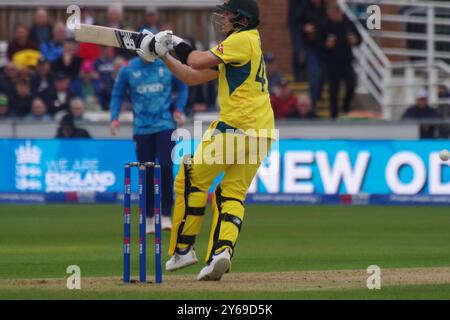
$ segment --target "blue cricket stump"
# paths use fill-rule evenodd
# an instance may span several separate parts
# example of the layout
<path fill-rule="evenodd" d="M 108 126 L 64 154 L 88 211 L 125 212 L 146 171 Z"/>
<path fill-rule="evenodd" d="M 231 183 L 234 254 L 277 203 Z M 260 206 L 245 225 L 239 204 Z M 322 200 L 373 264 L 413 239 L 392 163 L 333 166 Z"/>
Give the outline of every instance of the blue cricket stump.
<path fill-rule="evenodd" d="M 147 168 L 145 164 L 141 164 L 139 167 L 139 278 L 140 282 L 146 282 L 146 215 L 147 211 L 146 200 L 147 199 L 146 192 L 146 178 Z"/>
<path fill-rule="evenodd" d="M 154 193 L 154 208 L 153 208 L 155 224 L 155 282 L 159 284 L 162 283 L 162 249 L 161 245 L 162 239 L 161 214 L 161 166 L 152 162 L 143 163 L 133 162 L 125 165 L 124 212 L 124 240 L 123 255 L 124 261 L 123 268 L 123 282 L 128 284 L 131 280 L 131 267 L 130 269 L 131 246 L 131 168 L 138 168 L 139 172 L 139 181 L 138 185 L 139 189 L 139 280 L 142 284 L 146 282 L 146 273 L 147 269 L 146 258 L 146 221 L 147 213 L 150 208 L 147 208 L 147 190 L 149 181 L 147 181 L 147 170 L 154 169 L 154 179 L 153 183 Z"/>
<path fill-rule="evenodd" d="M 130 165 L 126 164 L 125 167 L 125 172 L 124 195 L 124 209 L 123 213 L 124 217 L 124 237 L 123 252 L 124 256 L 123 275 L 123 280 L 126 284 L 130 282 L 130 245 L 131 227 L 131 223 L 130 219 L 131 215 L 131 171 Z"/>
<path fill-rule="evenodd" d="M 155 231 L 155 279 L 156 283 L 162 283 L 162 243 L 161 211 L 161 167 L 158 163 L 154 167 L 154 209 Z"/>

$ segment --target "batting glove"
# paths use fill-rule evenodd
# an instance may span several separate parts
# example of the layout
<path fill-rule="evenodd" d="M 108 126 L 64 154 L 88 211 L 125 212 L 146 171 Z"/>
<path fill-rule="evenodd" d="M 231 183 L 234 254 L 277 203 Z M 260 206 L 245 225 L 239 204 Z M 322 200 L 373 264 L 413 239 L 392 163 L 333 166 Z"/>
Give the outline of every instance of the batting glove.
<path fill-rule="evenodd" d="M 150 50 L 152 51 L 153 47 L 157 55 L 162 58 L 165 56 L 179 44 L 184 41 L 183 39 L 177 36 L 173 35 L 173 32 L 170 30 L 165 30 L 167 31 L 162 31 L 156 34 L 154 39 L 150 45 Z"/>
<path fill-rule="evenodd" d="M 152 40 L 154 43 L 155 36 L 151 32 L 147 30 L 143 30 L 141 34 L 141 41 L 139 47 L 136 51 L 139 56 L 144 60 L 149 62 L 153 62 L 157 59 L 157 55 L 154 50 L 152 52 L 151 48 L 151 44 Z"/>

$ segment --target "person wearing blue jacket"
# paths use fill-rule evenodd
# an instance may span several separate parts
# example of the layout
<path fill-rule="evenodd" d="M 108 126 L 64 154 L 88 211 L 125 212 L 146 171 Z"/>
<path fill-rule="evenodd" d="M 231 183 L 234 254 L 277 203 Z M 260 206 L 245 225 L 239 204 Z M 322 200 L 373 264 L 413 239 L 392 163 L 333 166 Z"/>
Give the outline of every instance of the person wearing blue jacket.
<path fill-rule="evenodd" d="M 162 195 L 162 230 L 172 230 L 171 216 L 173 201 L 173 163 L 171 157 L 171 153 L 176 143 L 171 138 L 173 131 L 184 123 L 184 112 L 188 97 L 188 86 L 174 77 L 164 63 L 158 59 L 152 62 L 147 62 L 139 58 L 133 58 L 128 66 L 122 67 L 115 82 L 112 92 L 110 107 L 110 128 L 113 136 L 120 129 L 119 116 L 122 104 L 127 96 L 131 99 L 134 117 L 133 123 L 134 131 L 133 139 L 135 143 L 138 162 L 152 162 L 159 161 L 162 173 L 161 189 Z M 148 210 L 147 223 L 147 233 L 154 233 L 153 210 Z M 153 208 L 153 188 L 147 188 L 147 208 Z M 146 181 L 153 181 L 153 170 L 149 170 Z"/>

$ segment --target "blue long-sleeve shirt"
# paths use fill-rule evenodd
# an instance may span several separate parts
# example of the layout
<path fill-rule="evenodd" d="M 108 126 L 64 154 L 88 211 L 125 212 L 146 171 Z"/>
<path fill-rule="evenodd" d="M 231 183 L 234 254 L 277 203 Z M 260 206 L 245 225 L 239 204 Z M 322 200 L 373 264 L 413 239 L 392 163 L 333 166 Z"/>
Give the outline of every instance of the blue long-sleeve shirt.
<path fill-rule="evenodd" d="M 55 41 L 48 41 L 50 42 L 45 42 L 41 43 L 39 49 L 42 55 L 51 63 L 52 63 L 62 56 L 63 52 L 63 44 L 54 42 Z"/>
<path fill-rule="evenodd" d="M 133 58 L 127 67 L 122 67 L 115 82 L 112 93 L 110 108 L 111 121 L 118 119 L 121 106 L 128 90 L 133 109 L 134 119 L 134 134 L 140 135 L 157 133 L 165 130 L 176 129 L 176 124 L 173 119 L 172 113 L 174 109 L 184 113 L 184 111 L 188 98 L 188 86 L 174 77 L 170 71 L 161 60 L 157 60 L 152 63 L 146 63 L 140 58 Z M 175 100 L 173 95 L 175 92 Z"/>

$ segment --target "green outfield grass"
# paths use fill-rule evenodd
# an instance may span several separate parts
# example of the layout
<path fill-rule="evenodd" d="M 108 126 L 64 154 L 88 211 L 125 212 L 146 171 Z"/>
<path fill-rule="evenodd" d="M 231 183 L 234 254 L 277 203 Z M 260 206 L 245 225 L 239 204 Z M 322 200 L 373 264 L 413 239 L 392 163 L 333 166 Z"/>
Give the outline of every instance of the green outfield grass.
<path fill-rule="evenodd" d="M 450 267 L 450 209 L 442 207 L 318 207 L 247 206 L 246 216 L 233 262 L 233 273 L 316 270 L 366 269 L 370 265 L 376 264 L 382 268 Z M 92 291 L 70 291 L 64 288 L 46 288 L 45 284 L 37 285 L 33 288 L 9 285 L 2 290 L 2 284 L 9 279 L 63 279 L 67 277 L 66 268 L 70 265 L 80 265 L 82 277 L 108 277 L 119 279 L 122 272 L 122 219 L 121 206 L 105 205 L 83 205 L 11 206 L 1 205 L 0 213 L 0 298 L 73 298 L 82 299 L 101 298 L 200 299 L 204 298 L 231 299 L 379 299 L 450 298 L 450 281 L 445 284 L 384 286 L 382 290 L 372 291 L 362 288 L 338 288 L 280 292 L 268 290 L 255 292 L 250 288 L 248 292 L 221 292 L 219 288 L 212 293 L 193 290 L 189 292 L 172 290 L 159 292 L 155 285 L 149 285 L 151 290 L 132 290 L 118 286 L 110 292 L 106 290 Z M 197 245 L 197 253 L 203 260 L 210 223 L 207 218 Z M 137 275 L 137 215 L 134 211 L 133 248 L 132 254 L 134 275 Z M 192 275 L 193 282 L 201 266 L 196 266 L 179 273 Z M 168 233 L 164 233 L 164 254 L 168 246 Z M 153 253 L 151 241 L 147 248 Z"/>

